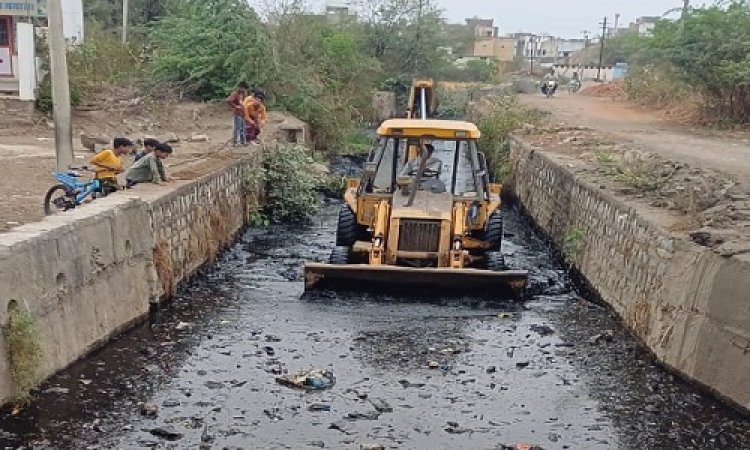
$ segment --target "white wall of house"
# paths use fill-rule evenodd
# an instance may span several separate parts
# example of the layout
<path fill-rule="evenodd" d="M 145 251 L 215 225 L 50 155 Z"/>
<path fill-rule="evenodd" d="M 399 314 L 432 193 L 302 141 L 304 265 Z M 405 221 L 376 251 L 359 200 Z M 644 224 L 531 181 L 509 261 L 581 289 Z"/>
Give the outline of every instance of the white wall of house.
<path fill-rule="evenodd" d="M 36 100 L 36 89 L 38 85 L 38 79 L 36 67 L 36 61 L 34 31 L 34 26 L 29 23 L 17 23 L 16 28 L 16 38 L 18 53 L 17 63 L 18 93 L 19 99 L 24 100 Z"/>
<path fill-rule="evenodd" d="M 18 4 L 29 5 L 30 9 L 19 12 L 2 8 L 7 6 L 8 2 L 0 2 L 0 12 L 4 12 L 12 17 L 13 46 L 10 58 L 12 62 L 12 72 L 10 77 L 0 77 L 0 91 L 22 100 L 35 100 L 37 87 L 43 76 L 40 72 L 38 59 L 35 50 L 35 38 L 38 31 L 40 35 L 46 34 L 46 28 L 35 28 L 28 19 L 29 16 L 39 16 L 44 17 L 46 13 L 46 2 L 42 0 L 18 0 Z M 61 2 L 63 17 L 63 30 L 65 38 L 72 44 L 82 43 L 84 36 L 83 13 L 83 0 L 66 0 Z"/>

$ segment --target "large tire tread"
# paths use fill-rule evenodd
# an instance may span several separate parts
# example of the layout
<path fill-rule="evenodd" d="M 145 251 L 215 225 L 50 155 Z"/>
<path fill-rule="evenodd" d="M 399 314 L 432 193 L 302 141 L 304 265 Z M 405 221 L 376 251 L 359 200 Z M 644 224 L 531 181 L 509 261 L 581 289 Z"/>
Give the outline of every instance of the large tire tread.
<path fill-rule="evenodd" d="M 343 205 L 339 214 L 336 236 L 336 245 L 348 247 L 353 245 L 358 240 L 363 238 L 365 231 L 362 226 L 357 223 L 356 215 L 354 213 L 348 205 Z"/>
<path fill-rule="evenodd" d="M 489 251 L 499 252 L 501 248 L 503 235 L 503 219 L 501 213 L 498 211 L 494 211 L 489 218 L 483 240 L 489 243 L 490 245 Z"/>
<path fill-rule="evenodd" d="M 504 257 L 501 252 L 487 252 L 486 257 L 486 268 L 491 271 L 502 271 L 507 270 L 507 265 L 506 265 Z"/>
<path fill-rule="evenodd" d="M 329 264 L 348 264 L 350 259 L 349 252 L 350 254 L 349 247 L 343 246 L 336 246 L 332 251 L 329 258 Z"/>

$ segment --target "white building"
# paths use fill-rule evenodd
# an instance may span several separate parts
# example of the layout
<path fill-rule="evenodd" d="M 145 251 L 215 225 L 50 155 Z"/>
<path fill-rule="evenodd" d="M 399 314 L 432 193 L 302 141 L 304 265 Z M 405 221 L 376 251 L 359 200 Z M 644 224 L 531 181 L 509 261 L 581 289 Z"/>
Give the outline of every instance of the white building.
<path fill-rule="evenodd" d="M 11 1 L 0 1 L 0 95 L 26 100 L 34 100 L 36 96 L 36 89 L 40 80 L 38 63 L 35 52 L 35 38 L 36 32 L 34 23 L 46 17 L 46 0 L 13 0 Z M 65 37 L 73 42 L 81 42 L 83 38 L 83 13 L 82 0 L 67 0 L 62 3 Z"/>
<path fill-rule="evenodd" d="M 640 17 L 633 23 L 631 23 L 630 28 L 632 31 L 636 31 L 640 35 L 650 36 L 652 35 L 657 22 L 660 19 L 657 17 L 653 17 L 643 16 L 645 17 Z"/>

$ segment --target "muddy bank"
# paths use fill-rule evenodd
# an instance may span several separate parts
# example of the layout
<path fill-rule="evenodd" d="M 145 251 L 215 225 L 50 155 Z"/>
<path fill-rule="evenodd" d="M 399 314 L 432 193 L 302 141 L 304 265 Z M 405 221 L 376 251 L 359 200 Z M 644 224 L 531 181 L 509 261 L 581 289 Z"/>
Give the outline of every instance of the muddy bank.
<path fill-rule="evenodd" d="M 564 271 L 551 257 L 543 241 L 532 233 L 517 212 L 508 208 L 505 252 L 511 266 L 531 268 L 534 296 L 525 305 L 508 303 L 500 298 L 443 298 L 432 292 L 419 299 L 363 293 L 319 292 L 302 296 L 301 261 L 325 260 L 332 245 L 336 211 L 333 204 L 312 227 L 251 230 L 206 274 L 179 289 L 176 300 L 148 321 L 44 384 L 29 408 L 12 417 L 7 410 L 0 421 L 1 437 L 10 447 L 61 448 L 149 448 L 356 448 L 363 443 L 379 443 L 388 448 L 500 448 L 501 444 L 531 443 L 547 449 L 580 448 L 747 448 L 750 444 L 750 422 L 657 368 L 607 311 L 577 297 Z M 332 369 L 338 379 L 332 389 L 309 393 L 278 385 L 275 377 L 309 367 Z"/>

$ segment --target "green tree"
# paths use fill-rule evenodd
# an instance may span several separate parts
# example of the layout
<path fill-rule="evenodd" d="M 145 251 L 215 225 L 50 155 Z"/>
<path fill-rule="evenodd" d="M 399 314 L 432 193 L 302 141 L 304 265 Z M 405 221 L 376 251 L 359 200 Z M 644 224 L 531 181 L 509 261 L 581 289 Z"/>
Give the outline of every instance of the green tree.
<path fill-rule="evenodd" d="M 719 6 L 701 9 L 693 9 L 678 23 L 663 21 L 657 25 L 652 42 L 653 54 L 666 60 L 676 67 L 685 81 L 705 95 L 711 108 L 729 118 L 743 122 L 750 122 L 750 25 L 750 4 L 743 1 L 732 3 L 725 7 Z"/>
<path fill-rule="evenodd" d="M 156 23 L 150 35 L 154 51 L 152 63 L 154 72 L 158 79 L 187 86 L 197 97 L 204 99 L 216 99 L 225 96 L 239 79 L 245 79 L 256 85 L 264 85 L 276 75 L 273 63 L 271 43 L 267 32 L 254 10 L 243 0 L 182 0 L 168 15 Z"/>

